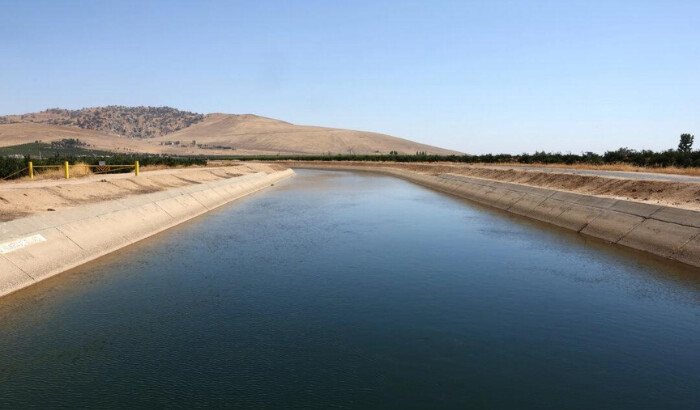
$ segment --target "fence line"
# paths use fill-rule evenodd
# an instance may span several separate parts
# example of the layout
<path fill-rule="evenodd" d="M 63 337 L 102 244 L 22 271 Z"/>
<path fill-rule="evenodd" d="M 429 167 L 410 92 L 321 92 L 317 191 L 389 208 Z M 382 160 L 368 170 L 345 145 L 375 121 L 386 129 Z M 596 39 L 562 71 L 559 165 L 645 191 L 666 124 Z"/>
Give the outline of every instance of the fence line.
<path fill-rule="evenodd" d="M 32 181 L 35 175 L 34 169 L 57 168 L 59 171 L 62 167 L 64 171 L 64 179 L 70 179 L 70 167 L 83 167 L 86 171 L 86 175 L 88 169 L 95 168 L 94 174 L 102 174 L 129 169 L 134 169 L 135 176 L 139 176 L 140 172 L 140 166 L 139 161 L 135 161 L 134 164 L 97 165 L 89 165 L 85 164 L 79 165 L 70 165 L 66 160 L 63 165 L 33 165 L 33 161 L 29 161 L 28 166 L 7 176 L 0 178 L 0 180 L 7 180 L 12 177 L 22 173 L 28 170 L 28 175 Z"/>
<path fill-rule="evenodd" d="M 7 176 L 2 178 L 2 180 L 6 180 L 13 176 L 18 174 L 26 170 L 29 170 L 26 167 L 22 169 Z"/>

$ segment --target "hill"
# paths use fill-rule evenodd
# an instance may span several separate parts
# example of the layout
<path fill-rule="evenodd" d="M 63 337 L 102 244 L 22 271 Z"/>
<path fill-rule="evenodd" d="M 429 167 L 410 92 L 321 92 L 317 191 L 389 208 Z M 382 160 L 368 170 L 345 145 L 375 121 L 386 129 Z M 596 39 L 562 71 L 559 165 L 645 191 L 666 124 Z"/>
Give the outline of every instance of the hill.
<path fill-rule="evenodd" d="M 55 108 L 36 113 L 0 117 L 0 124 L 25 123 L 39 123 L 52 125 L 69 126 L 123 136 L 135 138 L 145 138 L 154 137 L 170 133 L 187 127 L 204 119 L 204 115 L 175 109 L 170 107 L 139 107 L 107 106 L 103 107 L 84 108 L 79 110 L 70 110 Z"/>
<path fill-rule="evenodd" d="M 145 141 L 112 134 L 112 135 L 93 130 L 83 129 L 76 127 L 54 125 L 45 123 L 20 122 L 8 124 L 0 124 L 0 147 L 5 147 L 38 142 L 49 143 L 66 139 L 76 139 L 86 144 L 89 149 L 125 153 L 158 153 L 153 149 L 154 145 Z"/>
<path fill-rule="evenodd" d="M 216 147 L 230 147 L 260 152 L 305 154 L 342 153 L 370 154 L 377 153 L 388 153 L 392 150 L 411 154 L 421 151 L 438 154 L 452 154 L 456 152 L 378 133 L 309 126 L 296 125 L 282 121 L 253 115 L 209 114 L 203 121 L 171 134 L 155 138 L 153 140 L 165 143 L 180 141 L 180 144 L 187 144 L 212 149 Z"/>
<path fill-rule="evenodd" d="M 242 115 L 217 113 L 205 115 L 182 111 L 168 107 L 133 107 L 109 106 L 74 110 L 52 109 L 36 113 L 0 117 L 0 146 L 11 146 L 39 142 L 48 143 L 65 139 L 79 139 L 91 149 L 118 152 L 133 152 L 178 155 L 203 155 L 312 154 L 386 154 L 392 151 L 410 154 L 421 152 L 432 154 L 453 154 L 457 152 L 378 133 L 292 124 L 288 122 L 248 114 Z"/>

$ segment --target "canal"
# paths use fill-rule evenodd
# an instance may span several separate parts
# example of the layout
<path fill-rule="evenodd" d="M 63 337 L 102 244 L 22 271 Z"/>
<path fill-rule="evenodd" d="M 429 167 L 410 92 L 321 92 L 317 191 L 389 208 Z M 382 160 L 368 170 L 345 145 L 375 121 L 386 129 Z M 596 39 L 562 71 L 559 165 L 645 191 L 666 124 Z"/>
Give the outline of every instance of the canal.
<path fill-rule="evenodd" d="M 90 407 L 95 408 L 154 407 L 195 408 L 199 407 L 498 408 L 698 408 L 700 404 L 700 272 L 477 205 L 394 178 L 366 173 L 299 170 L 297 176 L 147 240 L 0 300 L 0 408 Z"/>

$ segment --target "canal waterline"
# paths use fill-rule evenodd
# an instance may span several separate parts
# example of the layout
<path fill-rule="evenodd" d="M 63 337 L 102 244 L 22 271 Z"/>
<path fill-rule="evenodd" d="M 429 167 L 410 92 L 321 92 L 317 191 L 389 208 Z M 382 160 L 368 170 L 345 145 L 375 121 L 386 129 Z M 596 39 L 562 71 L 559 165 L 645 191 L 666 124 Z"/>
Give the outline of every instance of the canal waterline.
<path fill-rule="evenodd" d="M 622 252 L 602 243 L 480 207 L 393 178 L 363 173 L 299 170 L 297 176 L 268 190 L 0 301 L 0 407 L 36 406 L 115 407 L 157 405 L 192 407 L 211 405 L 265 406 L 426 407 L 641 407 L 688 408 L 700 403 L 700 353 L 700 273 L 636 252 Z"/>

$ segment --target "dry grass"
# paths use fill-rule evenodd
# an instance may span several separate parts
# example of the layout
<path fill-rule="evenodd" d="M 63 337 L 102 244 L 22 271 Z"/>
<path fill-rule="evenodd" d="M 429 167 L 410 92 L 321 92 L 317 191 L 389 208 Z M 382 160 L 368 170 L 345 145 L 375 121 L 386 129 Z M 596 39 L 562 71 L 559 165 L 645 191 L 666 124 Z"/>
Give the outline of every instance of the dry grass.
<path fill-rule="evenodd" d="M 34 180 L 59 180 L 65 178 L 64 169 L 62 165 L 57 166 L 52 166 L 49 168 L 35 168 Z M 93 175 L 99 175 L 100 173 L 93 170 L 94 166 L 81 162 L 70 166 L 70 178 L 72 179 L 85 177 Z M 175 166 L 159 165 L 150 165 L 148 166 L 141 166 L 139 171 L 144 172 L 169 169 L 190 168 L 195 169 L 206 168 L 206 166 L 189 166 L 179 165 Z M 28 174 L 20 178 L 15 179 L 12 181 L 30 181 Z M 133 168 L 129 171 L 133 174 Z M 26 169 L 24 172 L 27 173 Z"/>
<path fill-rule="evenodd" d="M 40 172 L 35 172 L 35 180 L 47 180 L 64 179 L 65 175 L 63 166 L 55 166 L 57 167 L 45 168 L 40 168 L 36 170 Z M 70 178 L 79 178 L 91 175 L 94 175 L 88 164 L 80 162 L 70 166 Z M 22 180 L 29 180 L 28 176 L 22 178 Z"/>
<path fill-rule="evenodd" d="M 441 154 L 459 154 L 458 152 L 431 146 L 383 134 L 369 132 L 289 124 L 283 121 L 252 115 L 208 114 L 205 120 L 173 133 L 148 140 L 154 143 L 170 141 L 180 141 L 186 143 L 194 140 L 199 144 L 235 147 L 236 151 L 227 154 L 240 154 L 240 150 L 265 152 L 272 154 L 302 154 L 353 153 L 359 154 L 388 153 L 393 150 L 412 154 L 418 151 Z"/>
<path fill-rule="evenodd" d="M 600 165 L 578 164 L 573 165 L 563 164 L 534 164 L 508 163 L 491 164 L 483 163 L 468 164 L 470 165 L 489 166 L 520 167 L 525 168 L 532 166 L 534 167 L 551 168 L 582 169 L 589 170 L 614 171 L 649 173 L 670 174 L 694 176 L 700 176 L 700 168 L 694 167 L 689 168 L 671 167 L 640 167 L 627 164 L 612 164 Z"/>
<path fill-rule="evenodd" d="M 461 154 L 457 152 L 378 133 L 309 126 L 296 125 L 273 119 L 249 115 L 210 114 L 202 121 L 172 133 L 153 138 L 139 139 L 109 134 L 100 131 L 41 123 L 26 123 L 0 124 L 0 146 L 10 146 L 34 142 L 39 139 L 46 143 L 66 138 L 76 138 L 90 145 L 89 149 L 95 149 L 123 153 L 162 153 L 182 155 L 204 154 L 209 155 L 265 155 L 292 154 L 359 153 L 370 154 L 380 152 L 388 153 L 393 150 L 412 154 L 418 151 L 442 154 Z M 198 144 L 235 148 L 235 150 L 211 149 L 204 149 L 190 145 L 193 140 Z M 180 141 L 180 145 L 159 145 L 162 143 Z"/>

